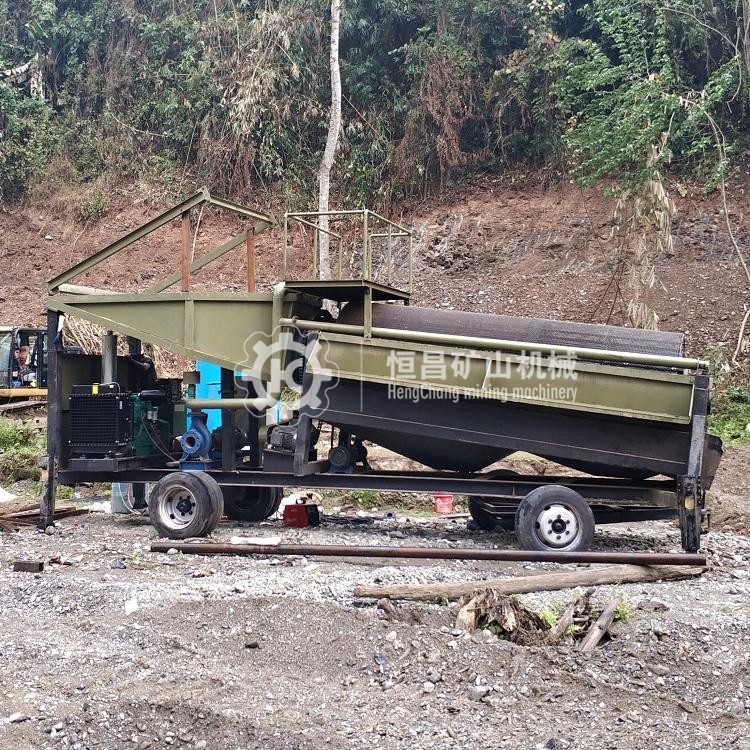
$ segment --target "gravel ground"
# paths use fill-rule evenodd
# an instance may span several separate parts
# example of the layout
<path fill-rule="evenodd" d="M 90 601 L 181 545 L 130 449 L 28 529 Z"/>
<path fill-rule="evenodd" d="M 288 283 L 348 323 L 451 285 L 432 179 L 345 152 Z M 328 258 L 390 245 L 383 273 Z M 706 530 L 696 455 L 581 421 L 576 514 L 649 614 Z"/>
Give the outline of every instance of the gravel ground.
<path fill-rule="evenodd" d="M 369 748 L 632 748 L 750 747 L 750 698 L 748 694 L 750 539 L 730 533 L 713 532 L 705 538 L 712 567 L 700 580 L 599 587 L 594 600 L 602 604 L 617 591 L 628 601 L 631 618 L 614 626 L 613 639 L 586 658 L 569 646 L 521 647 L 483 632 L 467 635 L 454 630 L 456 606 L 417 603 L 397 605 L 398 617 L 392 621 L 369 600 L 355 600 L 351 591 L 357 583 L 395 583 L 460 580 L 554 570 L 560 565 L 289 558 L 198 557 L 147 551 L 155 534 L 146 520 L 93 514 L 62 521 L 52 537 L 29 530 L 0 537 L 0 750 L 192 748 L 196 749 Z M 463 521 L 404 520 L 361 527 L 328 526 L 317 529 L 284 529 L 278 521 L 252 527 L 224 522 L 214 535 L 224 542 L 237 535 L 276 534 L 291 542 L 512 546 L 511 536 L 467 531 Z M 596 549 L 677 551 L 678 531 L 671 523 L 606 526 L 597 534 Z M 56 559 L 66 564 L 49 566 L 40 574 L 10 572 L 14 559 Z M 576 592 L 566 590 L 524 597 L 531 608 L 572 600 Z"/>

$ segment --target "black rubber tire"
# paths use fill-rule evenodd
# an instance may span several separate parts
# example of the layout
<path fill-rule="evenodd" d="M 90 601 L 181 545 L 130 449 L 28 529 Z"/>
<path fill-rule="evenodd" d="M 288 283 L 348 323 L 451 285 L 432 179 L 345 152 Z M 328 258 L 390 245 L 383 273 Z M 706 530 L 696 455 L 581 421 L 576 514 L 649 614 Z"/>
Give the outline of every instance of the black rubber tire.
<path fill-rule="evenodd" d="M 268 518 L 276 513 L 281 505 L 284 495 L 283 488 L 271 488 L 274 492 L 274 498 L 269 511 L 265 517 Z"/>
<path fill-rule="evenodd" d="M 485 501 L 487 500 L 491 502 L 494 498 L 486 498 L 482 496 L 469 496 L 468 501 L 468 510 L 473 520 L 484 530 L 491 531 L 497 528 L 507 531 L 513 531 L 515 528 L 515 505 L 511 506 L 514 510 L 501 519 L 497 519 L 487 507 Z M 518 472 L 508 469 L 502 469 L 492 472 L 492 478 L 503 479 L 512 479 L 520 476 Z"/>
<path fill-rule="evenodd" d="M 515 531 L 519 546 L 523 549 L 542 551 L 561 551 L 570 552 L 587 550 L 593 541 L 595 523 L 593 513 L 587 501 L 572 489 L 557 485 L 550 485 L 537 488 L 528 493 L 518 506 L 515 521 Z M 578 531 L 571 543 L 564 546 L 547 545 L 537 532 L 538 526 L 537 519 L 545 508 L 552 505 L 563 505 L 574 515 L 578 524 Z"/>
<path fill-rule="evenodd" d="M 241 521 L 258 522 L 264 520 L 277 511 L 282 499 L 283 493 L 282 488 L 264 487 L 243 487 L 226 485 L 222 488 L 224 495 L 224 507 L 227 517 L 232 520 Z"/>
<path fill-rule="evenodd" d="M 182 472 L 178 471 L 161 478 L 152 489 L 149 505 L 150 520 L 160 537 L 175 539 L 183 539 L 202 536 L 211 522 L 214 508 L 208 486 L 201 479 L 198 472 Z M 181 502 L 190 503 L 192 507 L 180 515 L 177 510 L 176 505 Z"/>
<path fill-rule="evenodd" d="M 468 507 L 469 513 L 474 521 L 484 530 L 489 531 L 500 529 L 506 531 L 513 531 L 515 527 L 515 506 L 513 506 L 513 512 L 499 519 L 486 507 L 486 499 L 482 496 L 469 496 L 468 501 Z"/>
<path fill-rule="evenodd" d="M 196 472 L 196 476 L 204 485 L 209 494 L 212 510 L 201 536 L 207 535 L 213 532 L 224 515 L 224 497 L 220 486 L 213 477 L 204 472 Z"/>

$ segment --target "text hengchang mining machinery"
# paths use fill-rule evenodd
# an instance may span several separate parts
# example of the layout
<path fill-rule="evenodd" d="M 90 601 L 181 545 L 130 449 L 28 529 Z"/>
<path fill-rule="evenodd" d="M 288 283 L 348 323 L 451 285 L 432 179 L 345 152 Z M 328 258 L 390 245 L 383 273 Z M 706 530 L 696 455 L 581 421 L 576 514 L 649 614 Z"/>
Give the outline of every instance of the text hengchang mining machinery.
<path fill-rule="evenodd" d="M 483 528 L 514 528 L 521 547 L 532 550 L 574 552 L 588 547 L 596 522 L 655 519 L 678 515 L 684 550 L 699 550 L 705 498 L 718 466 L 722 442 L 705 431 L 710 396 L 707 362 L 683 356 L 683 334 L 412 307 L 409 303 L 412 280 L 412 244 L 409 230 L 369 210 L 330 212 L 330 226 L 358 224 L 356 253 L 335 230 L 322 227 L 317 212 L 283 215 L 283 277 L 270 292 L 255 292 L 254 236 L 275 225 L 272 217 L 211 196 L 205 189 L 48 282 L 48 375 L 50 480 L 42 510 L 44 525 L 53 518 L 55 485 L 88 482 L 150 483 L 149 514 L 160 535 L 179 539 L 210 534 L 224 513 L 234 518 L 260 521 L 276 511 L 284 486 L 458 494 L 469 497 L 470 513 Z M 182 269 L 139 293 L 120 294 L 69 284 L 74 278 L 171 221 L 182 221 Z M 184 357 L 221 366 L 221 398 L 195 399 L 196 372 L 186 372 L 182 379 L 144 379 L 140 343 L 152 343 Z M 193 260 L 191 210 L 206 204 L 233 211 L 247 222 L 247 231 Z M 247 250 L 248 292 L 191 291 L 192 274 L 240 245 Z M 64 315 L 80 317 L 106 328 L 101 356 L 67 352 L 63 348 L 61 319 Z M 564 476 L 529 476 L 491 468 L 514 451 L 525 451 L 576 471 Z M 366 443 L 381 446 L 424 466 L 420 471 L 378 471 L 368 465 Z M 294 280 L 287 266 L 300 267 L 300 249 L 290 250 L 289 228 L 294 225 L 312 230 L 312 271 L 307 279 Z M 319 280 L 315 260 L 322 234 L 330 239 L 335 280 Z M 290 418 L 274 423 L 275 405 L 289 387 L 298 390 L 298 406 Z M 221 427 L 211 432 L 206 425 L 207 409 L 221 409 Z M 117 356 L 117 334 L 128 337 L 132 357 Z"/>

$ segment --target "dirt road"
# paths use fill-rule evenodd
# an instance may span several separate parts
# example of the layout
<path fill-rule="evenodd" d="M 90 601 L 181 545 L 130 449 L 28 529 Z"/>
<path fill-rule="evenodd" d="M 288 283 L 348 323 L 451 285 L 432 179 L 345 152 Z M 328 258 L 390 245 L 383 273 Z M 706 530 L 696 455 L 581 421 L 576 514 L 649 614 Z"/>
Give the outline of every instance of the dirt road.
<path fill-rule="evenodd" d="M 155 534 L 145 519 L 94 514 L 62 521 L 52 537 L 31 530 L 0 536 L 0 750 L 192 748 L 196 750 L 383 748 L 638 748 L 749 747 L 750 539 L 734 533 L 714 532 L 705 538 L 713 569 L 699 580 L 599 588 L 594 599 L 601 604 L 616 591 L 625 597 L 631 617 L 615 626 L 614 638 L 587 658 L 567 646 L 522 648 L 484 632 L 467 635 L 454 630 L 456 605 L 412 604 L 398 606 L 399 618 L 393 622 L 369 600 L 355 600 L 351 593 L 356 583 L 464 580 L 501 574 L 520 575 L 561 566 L 373 560 L 200 557 L 149 553 Z M 287 541 L 452 545 L 513 545 L 509 535 L 468 531 L 462 521 L 403 521 L 352 528 L 285 529 L 277 522 L 251 529 L 224 521 L 215 536 L 224 541 L 238 534 L 282 534 Z M 597 533 L 596 548 L 678 550 L 678 530 L 668 522 L 608 527 Z M 69 564 L 48 566 L 41 575 L 9 572 L 13 559 L 56 559 Z M 573 599 L 574 591 L 525 596 L 533 608 Z"/>

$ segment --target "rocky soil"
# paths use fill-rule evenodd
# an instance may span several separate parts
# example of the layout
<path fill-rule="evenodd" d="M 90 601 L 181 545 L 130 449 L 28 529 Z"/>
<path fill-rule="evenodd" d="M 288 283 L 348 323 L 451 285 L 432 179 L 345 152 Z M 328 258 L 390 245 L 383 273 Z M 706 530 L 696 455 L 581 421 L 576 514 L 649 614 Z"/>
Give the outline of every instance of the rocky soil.
<path fill-rule="evenodd" d="M 154 533 L 145 519 L 94 514 L 62 521 L 53 536 L 27 531 L 0 535 L 0 750 L 138 750 L 176 748 L 199 750 L 401 748 L 613 749 L 750 748 L 750 539 L 749 450 L 731 449 L 714 487 L 714 529 L 705 541 L 712 568 L 698 580 L 600 587 L 594 600 L 602 605 L 616 592 L 625 596 L 630 616 L 594 654 L 584 657 L 569 646 L 521 647 L 482 632 L 468 635 L 455 630 L 456 604 L 399 604 L 396 619 L 351 593 L 356 583 L 460 580 L 552 570 L 560 566 L 339 559 L 200 557 L 149 553 Z M 450 308 L 622 324 L 627 290 L 617 271 L 611 201 L 565 184 L 548 189 L 488 181 L 410 210 L 399 219 L 415 228 L 415 303 Z M 718 342 L 733 348 L 750 290 L 734 258 L 717 199 L 688 191 L 678 199 L 674 255 L 655 258 L 659 281 L 651 300 L 666 330 L 685 331 L 690 355 Z M 111 195 L 106 216 L 95 224 L 77 225 L 71 217 L 76 195 L 53 194 L 0 214 L 0 252 L 5 271 L 0 286 L 0 324 L 40 322 L 44 312 L 44 281 L 152 217 L 167 205 L 132 192 Z M 274 524 L 252 528 L 224 522 L 215 535 L 222 541 L 238 534 L 279 534 L 291 542 L 513 546 L 512 536 L 467 531 L 464 521 L 402 519 L 396 523 L 293 531 Z M 175 224 L 79 281 L 115 290 L 142 289 L 176 267 L 180 231 Z M 678 531 L 671 523 L 662 522 L 599 529 L 596 549 L 678 550 Z M 222 289 L 242 289 L 244 260 L 234 253 L 208 268 L 196 283 Z M 280 277 L 279 235 L 258 237 L 258 278 L 264 288 Z M 198 255 L 243 228 L 234 220 L 206 212 L 198 238 Z M 731 216 L 740 247 L 750 252 L 745 193 L 740 186 L 731 192 Z M 530 595 L 524 601 L 533 608 L 571 601 L 580 590 Z M 309 258 L 309 235 L 293 234 L 292 265 L 301 273 Z M 13 573 L 13 560 L 45 560 L 43 574 Z"/>
<path fill-rule="evenodd" d="M 599 587 L 593 600 L 601 606 L 616 593 L 625 597 L 629 618 L 614 625 L 611 639 L 587 657 L 570 646 L 522 647 L 482 631 L 469 635 L 455 629 L 456 604 L 398 603 L 395 618 L 352 594 L 355 584 L 455 581 L 560 569 L 559 565 L 262 557 L 204 557 L 149 552 L 155 534 L 145 518 L 93 514 L 61 521 L 53 536 L 31 530 L 0 536 L 0 749 L 13 750 L 190 748 L 212 750 L 352 748 L 563 748 L 637 750 L 643 748 L 746 747 L 750 726 L 750 538 L 716 529 L 704 539 L 712 568 L 699 579 Z M 464 520 L 401 518 L 362 526 L 327 525 L 316 529 L 286 529 L 277 521 L 251 527 L 224 521 L 214 536 L 223 542 L 238 535 L 281 535 L 285 541 L 448 546 L 514 545 L 509 534 L 468 531 Z M 680 537 L 672 522 L 600 527 L 595 549 L 677 551 Z M 532 609 L 572 601 L 580 589 L 524 596 Z M 10 572 L 18 558 L 48 561 L 41 574 Z M 742 480 L 739 474 L 726 479 L 731 487 Z"/>

